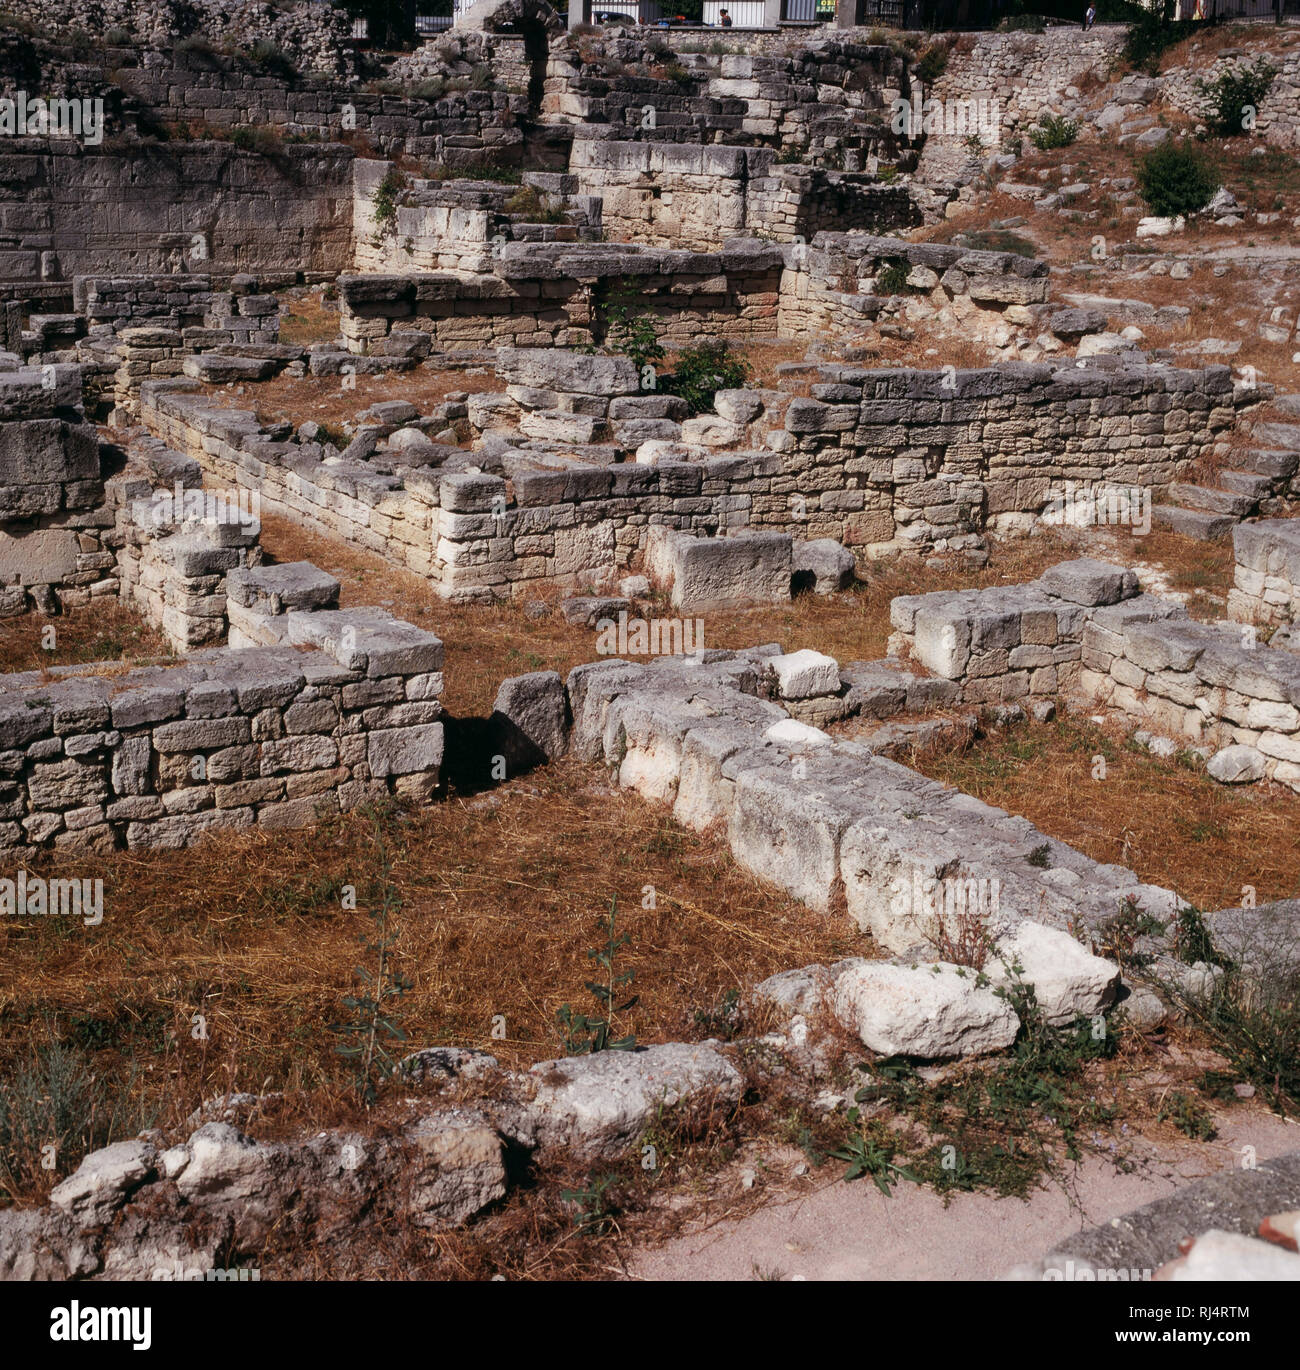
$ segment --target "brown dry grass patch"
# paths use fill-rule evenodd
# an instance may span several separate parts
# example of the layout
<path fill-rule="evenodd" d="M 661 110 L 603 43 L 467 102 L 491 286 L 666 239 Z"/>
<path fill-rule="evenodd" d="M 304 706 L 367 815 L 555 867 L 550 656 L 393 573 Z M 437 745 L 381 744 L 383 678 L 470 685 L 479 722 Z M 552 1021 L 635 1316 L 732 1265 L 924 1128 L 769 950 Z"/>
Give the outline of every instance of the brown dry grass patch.
<path fill-rule="evenodd" d="M 620 928 L 632 937 L 618 964 L 634 970 L 639 1002 L 617 1025 L 648 1042 L 709 1036 L 694 1014 L 780 970 L 870 950 L 843 914 L 820 915 L 740 870 L 717 835 L 685 831 L 661 807 L 609 786 L 595 769 L 565 761 L 472 801 L 454 799 L 383 825 L 393 884 L 401 898 L 394 966 L 416 984 L 395 1014 L 413 1049 L 448 1044 L 485 1048 L 513 1066 L 564 1053 L 555 1013 L 565 1001 L 585 1012 L 597 1007 L 583 983 L 600 975 L 586 955 L 600 940 L 595 922 L 617 896 Z M 338 1039 L 327 1027 L 347 1015 L 339 1000 L 354 989 L 354 967 L 374 959 L 358 947 L 384 875 L 373 826 L 365 814 L 330 818 L 307 834 L 224 834 L 177 853 L 122 852 L 101 859 L 58 857 L 58 876 L 104 878 L 104 922 L 94 930 L 49 919 L 3 919 L 0 947 L 7 973 L 0 997 L 0 1059 L 10 1068 L 37 1043 L 56 1039 L 88 1049 L 96 1072 L 119 1077 L 135 1066 L 135 1089 L 173 1126 L 203 1099 L 228 1088 L 303 1092 L 314 1123 L 337 1116 L 351 1067 L 333 1053 Z M 206 1018 L 207 1041 L 191 1039 L 195 1013 Z M 357 911 L 343 908 L 343 888 L 355 886 Z M 491 1035 L 499 1014 L 507 1035 Z"/>
<path fill-rule="evenodd" d="M 963 751 L 918 756 L 917 769 L 986 802 L 1025 817 L 1049 834 L 1099 861 L 1129 866 L 1145 881 L 1171 887 L 1196 908 L 1211 910 L 1240 905 L 1244 886 L 1254 886 L 1259 902 L 1300 896 L 1300 796 L 1280 786 L 1222 787 L 1181 759 L 1159 760 L 1128 742 L 1117 730 L 1097 726 L 1082 716 L 1065 716 L 1049 724 L 1027 724 L 990 734 Z M 1092 779 L 1093 757 L 1107 758 L 1106 779 Z"/>
<path fill-rule="evenodd" d="M 449 393 L 504 388 L 487 367 L 475 365 L 426 371 L 420 366 L 413 371 L 354 376 L 354 386 L 344 389 L 341 377 L 294 377 L 283 374 L 268 381 L 235 385 L 203 385 L 198 393 L 225 407 L 255 410 L 260 422 L 288 421 L 297 426 L 309 420 L 334 426 L 354 423 L 361 412 L 380 401 L 406 400 L 425 413 L 444 401 Z"/>
<path fill-rule="evenodd" d="M 86 606 L 73 608 L 52 619 L 34 613 L 0 622 L 0 673 L 35 671 L 99 661 L 124 659 L 133 662 L 172 655 L 163 635 L 148 625 L 133 609 L 114 597 L 103 597 Z M 53 648 L 45 649 L 48 630 L 53 629 Z"/>

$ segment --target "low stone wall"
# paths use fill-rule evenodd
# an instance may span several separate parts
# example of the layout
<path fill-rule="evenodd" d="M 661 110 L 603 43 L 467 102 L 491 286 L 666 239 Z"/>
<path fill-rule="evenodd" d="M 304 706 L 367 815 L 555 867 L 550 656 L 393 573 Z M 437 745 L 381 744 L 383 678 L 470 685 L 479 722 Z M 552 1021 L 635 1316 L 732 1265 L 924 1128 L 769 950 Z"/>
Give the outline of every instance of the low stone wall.
<path fill-rule="evenodd" d="M 136 607 L 146 620 L 161 630 L 173 650 L 182 653 L 224 641 L 227 632 L 225 580 L 231 570 L 256 566 L 261 562 L 260 529 L 251 496 L 201 490 L 202 476 L 198 463 L 170 451 L 155 439 L 142 438 L 130 445 L 128 470 L 108 483 L 108 496 L 117 506 L 115 537 L 120 598 Z"/>
<path fill-rule="evenodd" d="M 1202 69 L 1170 68 L 1159 77 L 1159 95 L 1167 103 L 1197 119 L 1209 121 L 1216 115 L 1212 102 L 1202 91 L 1202 82 L 1212 87 L 1222 75 L 1254 68 L 1265 59 L 1275 71 L 1272 83 L 1257 109 L 1254 135 L 1275 146 L 1290 148 L 1300 147 L 1300 54 L 1276 44 L 1272 50 L 1221 58 Z"/>
<path fill-rule="evenodd" d="M 0 372 L 0 616 L 10 616 L 36 609 L 48 614 L 116 590 L 113 553 L 106 548 L 105 536 L 113 527 L 113 512 L 106 507 L 98 438 L 81 410 L 81 369 L 71 364 Z"/>
<path fill-rule="evenodd" d="M 798 245 L 786 251 L 777 328 L 782 336 L 811 338 L 861 329 L 875 321 L 890 303 L 880 273 L 892 263 L 906 269 L 906 282 L 899 302 L 906 308 L 923 298 L 927 311 L 938 314 L 940 322 L 952 325 L 973 321 L 980 313 L 994 326 L 1006 308 L 1024 309 L 1047 300 L 1049 284 L 1047 263 L 1010 253 L 970 251 L 941 244 L 911 244 L 903 239 L 858 232 L 817 232 L 808 246 Z"/>
<path fill-rule="evenodd" d="M 68 671 L 52 682 L 36 673 L 0 676 L 0 850 L 8 861 L 42 849 L 180 848 L 215 828 L 303 828 L 318 815 L 388 794 L 426 800 L 438 786 L 443 743 L 440 710 L 442 644 L 436 637 L 374 609 L 290 614 L 289 639 L 307 651 L 217 649 L 195 654 L 183 667 L 150 666 L 127 672 Z"/>
<path fill-rule="evenodd" d="M 703 335 L 739 338 L 775 335 L 783 256 L 775 246 L 742 239 L 727 244 L 720 252 L 702 253 L 598 244 L 505 243 L 494 259 L 494 275 L 469 276 L 448 272 L 398 276 L 350 274 L 339 279 L 341 332 L 350 350 L 362 355 L 392 335 L 424 335 L 443 348 L 479 348 L 495 344 L 577 346 L 593 340 L 592 286 L 619 288 L 626 281 L 636 291 L 638 308 L 662 318 L 664 337 L 686 340 Z"/>
<path fill-rule="evenodd" d="M 644 421 L 663 424 L 673 397 L 638 393 L 638 378 L 627 360 L 528 349 L 503 353 L 499 365 L 520 397 L 468 406 L 481 424 L 502 427 L 500 440 L 464 454 L 464 461 L 492 468 L 475 475 L 428 469 L 380 471 L 361 461 L 326 465 L 320 445 L 271 440 L 251 414 L 220 408 L 166 384 L 146 383 L 141 392 L 141 421 L 171 446 L 197 460 L 225 484 L 249 485 L 296 518 L 327 528 L 431 579 L 445 596 L 460 599 L 512 594 L 541 581 L 600 584 L 632 562 L 653 523 L 710 537 L 722 531 L 777 529 L 808 539 L 828 538 L 876 553 L 979 547 L 983 530 L 1001 518 L 1019 524 L 1043 512 L 1061 483 L 1152 485 L 1168 484 L 1233 422 L 1231 375 L 1226 366 L 1193 373 L 1160 367 L 1061 370 L 1030 365 L 951 373 L 822 367 L 811 398 L 789 399 L 778 427 L 766 427 L 764 392 L 732 392 L 726 410 L 740 421 L 709 415 L 680 425 L 682 442 L 707 439 L 698 456 L 671 440 L 643 453 Z M 762 440 L 766 448 L 715 453 L 706 442 L 736 443 Z M 637 462 L 616 461 L 635 450 Z"/>
<path fill-rule="evenodd" d="M 1231 781 L 1252 780 L 1267 776 L 1300 792 L 1300 655 L 1256 644 L 1253 631 L 1189 620 L 1184 609 L 1162 600 L 1145 607 L 1138 601 L 1095 612 L 1084 631 L 1079 687 L 1090 699 L 1117 709 L 1148 726 L 1178 738 L 1230 750 L 1223 763 L 1233 769 L 1215 777 Z"/>
<path fill-rule="evenodd" d="M 1300 520 L 1277 519 L 1237 525 L 1233 531 L 1234 557 L 1234 586 L 1228 597 L 1228 615 L 1233 619 L 1244 623 L 1285 624 L 1300 622 Z"/>
<path fill-rule="evenodd" d="M 708 251 L 720 247 L 727 239 L 760 233 L 781 242 L 810 237 L 819 230 L 837 228 L 849 222 L 863 231 L 880 232 L 921 222 L 906 185 L 890 186 L 867 176 L 853 177 L 802 166 L 777 164 L 774 150 L 760 147 L 704 146 L 684 143 L 616 141 L 602 136 L 600 127 L 585 126 L 573 142 L 569 166 L 584 194 L 602 197 L 604 225 L 610 234 L 637 242 Z"/>
<path fill-rule="evenodd" d="M 934 931 L 935 891 L 946 879 L 996 881 L 998 893 L 985 909 L 990 938 L 1014 937 L 1029 919 L 1053 928 L 1052 952 L 1041 964 L 1062 970 L 1084 949 L 1064 940 L 1072 929 L 1101 930 L 1129 897 L 1162 919 L 1175 912 L 1179 902 L 1173 892 L 1141 883 L 1132 872 L 1094 862 L 1018 818 L 1013 818 L 871 752 L 870 747 L 836 738 L 789 718 L 788 710 L 817 696 L 839 697 L 865 663 L 840 669 L 834 660 L 809 651 L 783 656 L 773 646 L 742 652 L 709 652 L 704 660 L 664 657 L 649 665 L 613 660 L 578 666 L 567 679 L 573 725 L 569 750 L 583 760 L 603 761 L 619 784 L 669 806 L 680 823 L 699 830 L 720 821 L 738 863 L 815 908 L 830 909 L 843 897 L 850 916 L 888 952 L 917 954 Z M 1033 982 L 1040 972 L 1025 962 L 1026 978 Z M 1028 859 L 1034 851 L 1049 854 L 1047 863 Z"/>
<path fill-rule="evenodd" d="M 1088 559 L 1054 567 L 1034 583 L 982 589 L 898 597 L 891 601 L 890 617 L 897 634 L 890 641 L 891 650 L 906 651 L 923 666 L 959 686 L 961 700 L 968 703 L 1013 703 L 1030 696 L 1053 696 L 1071 686 L 1078 674 L 1085 625 L 1095 607 L 1131 599 L 1138 591 L 1134 574 Z"/>

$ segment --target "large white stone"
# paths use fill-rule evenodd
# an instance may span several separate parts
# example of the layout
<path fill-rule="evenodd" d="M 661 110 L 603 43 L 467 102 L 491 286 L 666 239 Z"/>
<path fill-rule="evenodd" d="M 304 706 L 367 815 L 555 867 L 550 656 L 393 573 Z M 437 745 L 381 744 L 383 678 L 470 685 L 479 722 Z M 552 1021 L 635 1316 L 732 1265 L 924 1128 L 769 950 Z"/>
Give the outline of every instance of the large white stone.
<path fill-rule="evenodd" d="M 848 966 L 838 977 L 831 997 L 834 1012 L 843 1025 L 856 1033 L 865 1046 L 883 1055 L 906 1055 L 930 1059 L 959 1057 L 1002 1050 L 1013 1043 L 1019 1030 L 1019 1019 L 1006 999 L 976 984 L 976 971 L 944 963 L 921 963 L 915 967 L 864 961 Z"/>
<path fill-rule="evenodd" d="M 1037 1002 L 1049 1024 L 1061 1026 L 1079 1017 L 1096 1015 L 1112 1002 L 1117 992 L 1120 974 L 1118 966 L 1092 954 L 1067 932 L 1028 920 L 996 944 L 996 957 L 984 969 L 995 985 L 1005 987 L 1013 983 L 1012 968 L 1019 967 L 1019 977 L 1034 988 Z"/>
<path fill-rule="evenodd" d="M 797 700 L 837 693 L 840 687 L 839 667 L 836 659 L 809 649 L 801 650 L 770 658 L 767 665 L 775 675 L 780 698 Z"/>

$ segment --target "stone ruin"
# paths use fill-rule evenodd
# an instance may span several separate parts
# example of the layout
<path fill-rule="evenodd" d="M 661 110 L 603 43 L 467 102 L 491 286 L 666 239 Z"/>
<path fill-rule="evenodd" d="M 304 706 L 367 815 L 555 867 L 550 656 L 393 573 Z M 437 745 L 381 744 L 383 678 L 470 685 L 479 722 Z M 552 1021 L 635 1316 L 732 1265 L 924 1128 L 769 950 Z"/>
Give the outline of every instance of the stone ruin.
<path fill-rule="evenodd" d="M 880 563 L 982 568 L 990 538 L 1041 531 L 1064 488 L 1147 503 L 1157 525 L 1233 548 L 1229 621 L 1205 623 L 1110 559 L 1074 558 L 1027 583 L 894 597 L 888 656 L 843 664 L 812 648 L 669 649 L 660 660 L 610 659 L 504 680 L 485 735 L 515 773 L 569 756 L 660 805 L 685 827 L 720 833 L 738 865 L 817 910 L 843 909 L 883 955 L 790 969 L 750 989 L 779 1022 L 767 1045 L 793 1051 L 820 1013 L 872 1052 L 941 1062 L 1006 1049 L 1023 1026 L 1002 990 L 1020 974 L 1054 1025 L 1117 1008 L 1148 1024 L 1166 1015 L 1154 983 L 1097 953 L 1119 908 L 1170 924 L 1186 905 L 1179 893 L 1083 855 L 1026 821 L 930 780 L 905 763 L 918 742 L 1071 707 L 1118 718 L 1155 754 L 1190 753 L 1217 782 L 1300 786 L 1300 426 L 1256 413 L 1300 414 L 1296 398 L 1239 378 L 1210 354 L 1139 347 L 1141 326 L 1187 327 L 1188 310 L 1067 289 L 1045 259 L 918 236 L 984 194 L 977 172 L 1011 173 L 1015 154 L 899 134 L 889 112 L 918 78 L 899 48 L 859 32 L 754 39 L 754 51 L 682 52 L 668 37 L 564 35 L 547 7 L 519 5 L 515 32 L 473 28 L 374 70 L 341 48 L 334 21 L 294 6 L 256 21 L 313 75 L 254 71 L 237 51 L 198 59 L 146 44 L 114 66 L 71 63 L 44 39 L 7 39 L 17 62 L 76 91 L 108 93 L 110 141 L 100 149 L 23 136 L 0 161 L 0 616 L 55 615 L 115 596 L 161 632 L 174 656 L 121 669 L 97 664 L 0 676 L 0 857 L 177 848 L 224 829 L 296 830 L 378 798 L 434 805 L 445 792 L 442 641 L 378 607 L 341 607 L 339 579 L 308 562 L 267 563 L 260 543 L 262 511 L 363 549 L 425 580 L 435 601 L 486 603 L 559 590 L 568 620 L 606 633 L 657 594 L 681 615 L 706 615 L 841 592 Z M 211 1264 L 220 1246 L 251 1249 L 279 1224 L 312 1226 L 298 1195 L 351 1222 L 394 1219 L 437 1231 L 482 1213 L 514 1184 L 511 1150 L 609 1160 L 635 1142 L 669 1091 L 682 1118 L 735 1108 L 745 1087 L 734 1056 L 712 1042 L 556 1061 L 513 1073 L 479 1051 L 425 1050 L 403 1064 L 409 1078 L 455 1084 L 459 1100 L 384 1143 L 328 1131 L 307 1144 L 251 1142 L 228 1116 L 198 1116 L 184 1145 L 126 1142 L 89 1156 L 40 1211 L 0 1214 L 0 1272 L 25 1277 L 137 1276 L 167 1253 Z M 1110 35 L 981 36 L 936 86 L 1003 98 L 1006 142 L 1111 54 Z M 630 298 L 672 358 L 702 339 L 798 352 L 752 386 L 718 388 L 701 410 L 615 348 L 617 312 Z M 265 418 L 259 387 L 445 372 L 458 378 L 435 402 L 379 401 L 339 433 L 311 417 Z M 935 960 L 943 931 L 927 891 L 949 879 L 999 887 L 985 977 Z M 934 343 L 978 342 L 993 365 L 882 364 L 877 344 L 919 335 Z M 1297 913 L 1287 904 L 1206 912 L 1207 928 L 1242 945 Z M 286 299 L 320 287 L 338 319 L 333 338 L 289 342 Z M 139 36 L 185 36 L 200 22 L 186 5 L 144 12 L 109 6 Z M 1154 970 L 1187 980 L 1215 971 L 1179 963 L 1166 933 L 1145 943 Z M 106 1240 L 101 1228 L 152 1205 L 153 1236 Z M 1289 146 L 1293 85 L 1285 85 L 1264 132 Z M 251 6 L 219 5 L 208 22 L 224 33 Z M 1068 211 L 1028 186 L 1029 213 Z M 186 1219 L 217 1224 L 197 1246 Z M 263 147 L 217 135 L 255 129 Z M 1125 82 L 1115 108 L 1143 98 Z"/>

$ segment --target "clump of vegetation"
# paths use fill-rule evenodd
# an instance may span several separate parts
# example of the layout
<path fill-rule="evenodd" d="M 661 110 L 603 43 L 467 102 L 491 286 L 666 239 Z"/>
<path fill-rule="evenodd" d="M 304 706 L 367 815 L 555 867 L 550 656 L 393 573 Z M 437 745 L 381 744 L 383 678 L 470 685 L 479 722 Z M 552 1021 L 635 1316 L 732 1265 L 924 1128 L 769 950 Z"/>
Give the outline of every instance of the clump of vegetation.
<path fill-rule="evenodd" d="M 659 338 L 659 323 L 655 316 L 638 310 L 639 293 L 634 282 L 625 279 L 620 281 L 596 301 L 596 309 L 606 348 L 633 361 L 641 375 L 642 389 L 657 388 L 656 364 L 663 360 L 665 353 Z"/>
<path fill-rule="evenodd" d="M 559 202 L 551 196 L 542 195 L 535 187 L 526 186 L 508 198 L 504 204 L 506 212 L 528 223 L 558 224 L 566 222 L 567 216 Z"/>
<path fill-rule="evenodd" d="M 431 77 L 416 83 L 409 89 L 408 94 L 413 98 L 421 100 L 434 101 L 441 99 L 446 92 L 446 81 L 441 77 Z"/>
<path fill-rule="evenodd" d="M 1051 150 L 1070 146 L 1076 141 L 1079 131 L 1077 120 L 1048 113 L 1040 116 L 1036 127 L 1030 129 L 1028 136 L 1034 147 L 1041 151 Z"/>
<path fill-rule="evenodd" d="M 1147 154 L 1137 167 L 1137 179 L 1141 195 L 1154 214 L 1171 217 L 1195 213 L 1207 205 L 1219 187 L 1220 179 L 1206 158 L 1196 148 L 1167 141 Z"/>
<path fill-rule="evenodd" d="M 931 85 L 943 75 L 947 68 L 949 60 L 949 50 L 947 45 L 941 42 L 930 45 L 918 60 L 914 69 L 916 77 L 926 85 Z"/>
<path fill-rule="evenodd" d="M 684 399 L 692 416 L 710 410 L 717 390 L 742 388 L 751 374 L 751 367 L 725 340 L 711 339 L 699 344 L 684 348 L 676 356 L 671 374 L 663 380 L 663 389 Z"/>
<path fill-rule="evenodd" d="M 55 1041 L 36 1046 L 0 1091 L 0 1186 L 12 1197 L 39 1190 L 44 1183 L 71 1173 L 88 1152 L 136 1135 L 156 1120 L 143 1114 L 136 1098 L 135 1074 L 110 1085 L 98 1075 L 90 1058 L 79 1048 Z"/>
<path fill-rule="evenodd" d="M 884 259 L 877 273 L 875 283 L 876 290 L 882 295 L 895 295 L 908 293 L 912 290 L 908 283 L 911 267 L 908 261 L 900 256 Z"/>
<path fill-rule="evenodd" d="M 398 1072 L 399 1064 L 388 1044 L 405 1042 L 408 1036 L 395 1020 L 397 1005 L 415 985 L 393 967 L 393 948 L 401 931 L 392 924 L 402 902 L 392 878 L 392 864 L 384 837 L 384 814 L 377 809 L 371 812 L 380 873 L 375 887 L 369 892 L 370 916 L 375 926 L 373 933 L 363 933 L 357 938 L 364 950 L 375 958 L 373 969 L 358 965 L 355 972 L 363 987 L 359 993 L 342 997 L 342 1005 L 354 1014 L 352 1021 L 331 1024 L 329 1030 L 344 1037 L 335 1049 L 338 1054 L 356 1063 L 355 1082 L 360 1096 L 368 1108 L 376 1101 L 380 1083 Z"/>
<path fill-rule="evenodd" d="M 491 65 L 481 62 L 473 67 L 469 80 L 469 89 L 476 91 L 487 91 L 493 89 L 495 83 Z"/>
<path fill-rule="evenodd" d="M 445 163 L 437 163 L 428 170 L 428 180 L 457 180 L 462 179 L 491 181 L 496 183 L 517 185 L 521 183 L 522 173 L 519 168 L 505 167 L 483 162 L 474 162 L 459 166 L 451 166 Z"/>
<path fill-rule="evenodd" d="M 589 959 L 596 961 L 606 973 L 603 982 L 585 981 L 585 986 L 597 1000 L 604 1016 L 577 1013 L 567 1003 L 561 1006 L 556 1018 L 565 1032 L 565 1049 L 567 1055 L 582 1055 L 608 1050 L 632 1051 L 637 1047 L 634 1034 L 615 1039 L 613 1026 L 616 1016 L 631 1010 L 639 1000 L 638 994 L 619 1002 L 622 992 L 635 978 L 635 970 L 615 971 L 617 952 L 631 941 L 629 934 L 616 932 L 617 901 L 614 897 L 607 917 L 600 919 L 598 925 L 604 936 L 602 945 L 587 952 Z"/>
<path fill-rule="evenodd" d="M 283 141 L 274 130 L 264 126 L 240 126 L 231 131 L 230 140 L 235 147 L 245 151 L 255 152 L 265 156 L 277 154 L 283 150 Z"/>
<path fill-rule="evenodd" d="M 394 231 L 396 226 L 398 202 L 400 194 L 408 186 L 408 180 L 405 174 L 395 168 L 390 167 L 376 187 L 372 196 L 372 215 L 375 223 L 377 237 L 381 238 Z"/>
<path fill-rule="evenodd" d="M 1163 53 L 1185 40 L 1200 24 L 1194 21 L 1171 21 L 1158 14 L 1147 13 L 1129 27 L 1121 57 L 1133 68 L 1152 76 L 1159 74 Z"/>
<path fill-rule="evenodd" d="M 1157 1113 L 1157 1121 L 1168 1121 L 1193 1140 L 1207 1141 L 1214 1138 L 1217 1131 L 1211 1110 L 1200 1100 L 1185 1091 L 1173 1090 L 1166 1095 Z"/>
<path fill-rule="evenodd" d="M 129 45 L 132 41 L 132 34 L 126 28 L 119 26 L 112 26 L 105 31 L 103 40 L 106 46 L 116 47 Z"/>
<path fill-rule="evenodd" d="M 1224 137 L 1239 136 L 1254 129 L 1259 107 L 1272 85 L 1278 70 L 1265 59 L 1252 66 L 1233 67 L 1222 73 L 1214 83 L 1203 80 L 1197 83 L 1201 94 L 1210 101 L 1214 111 L 1213 120 L 1214 131 Z"/>
<path fill-rule="evenodd" d="M 262 38 L 255 41 L 249 51 L 252 61 L 263 69 L 285 77 L 291 77 L 297 74 L 296 68 L 290 57 L 276 44 L 268 38 Z"/>
<path fill-rule="evenodd" d="M 1238 965 L 1215 947 L 1198 916 L 1181 960 L 1195 959 L 1212 968 L 1204 973 L 1170 976 L 1159 981 L 1160 992 L 1191 1026 L 1204 1032 L 1215 1052 L 1227 1062 L 1228 1072 L 1213 1072 L 1214 1078 L 1252 1083 L 1279 1114 L 1300 1113 L 1300 976 L 1293 934 L 1279 934 L 1276 946 L 1261 946 L 1249 967 Z"/>
<path fill-rule="evenodd" d="M 203 36 L 195 34 L 187 36 L 178 40 L 173 49 L 174 55 L 190 57 L 214 61 L 216 57 L 216 50 L 211 42 Z"/>

